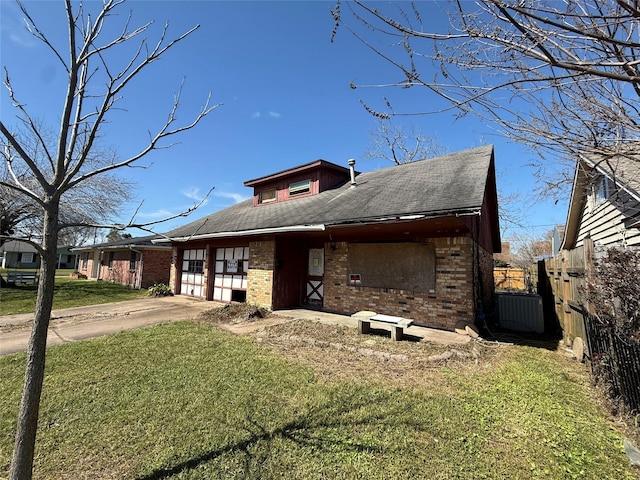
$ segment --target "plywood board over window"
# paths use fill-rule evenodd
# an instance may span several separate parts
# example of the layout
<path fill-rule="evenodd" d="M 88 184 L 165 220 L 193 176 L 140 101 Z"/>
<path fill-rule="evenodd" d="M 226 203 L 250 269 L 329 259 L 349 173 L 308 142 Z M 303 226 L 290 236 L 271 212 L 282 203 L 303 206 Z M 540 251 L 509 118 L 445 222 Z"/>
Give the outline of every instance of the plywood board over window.
<path fill-rule="evenodd" d="M 405 243 L 355 243 L 348 246 L 348 261 L 349 275 L 358 275 L 359 285 L 369 287 L 428 292 L 435 290 L 435 246 L 431 244 Z"/>

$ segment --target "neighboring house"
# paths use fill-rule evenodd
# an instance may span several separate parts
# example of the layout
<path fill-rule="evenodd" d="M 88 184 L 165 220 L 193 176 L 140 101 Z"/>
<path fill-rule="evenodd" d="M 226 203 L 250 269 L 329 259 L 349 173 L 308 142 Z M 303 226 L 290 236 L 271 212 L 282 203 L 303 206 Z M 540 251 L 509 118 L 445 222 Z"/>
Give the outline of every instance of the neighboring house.
<path fill-rule="evenodd" d="M 0 247 L 0 267 L 7 269 L 31 269 L 40 267 L 40 258 L 35 248 L 27 243 L 13 240 L 5 243 Z M 75 269 L 77 262 L 77 254 L 72 252 L 70 246 L 62 246 L 57 248 L 57 263 L 56 268 L 67 269 Z"/>
<path fill-rule="evenodd" d="M 65 246 L 57 248 L 57 263 L 56 268 L 61 269 L 77 269 L 78 261 L 78 254 L 72 251 L 73 247 L 69 246 Z"/>
<path fill-rule="evenodd" d="M 510 264 L 511 260 L 510 246 L 510 242 L 501 242 L 501 249 L 500 253 L 494 253 L 494 260 L 496 263 L 500 263 L 507 266 Z"/>
<path fill-rule="evenodd" d="M 606 160 L 580 160 L 577 164 L 571 196 L 562 249 L 571 250 L 582 245 L 585 238 L 590 237 L 596 247 L 619 246 L 640 246 L 640 158 L 621 156 Z"/>
<path fill-rule="evenodd" d="M 151 242 L 158 237 L 153 236 L 130 238 L 88 246 L 74 248 L 73 251 L 79 254 L 78 272 L 85 275 L 89 278 L 107 281 L 129 286 L 133 288 L 147 288 L 156 283 L 168 283 L 170 275 L 171 247 L 167 245 L 156 245 Z"/>
<path fill-rule="evenodd" d="M 253 188 L 253 198 L 200 219 L 153 241 L 158 244 L 172 243 L 171 284 L 174 293 L 223 302 L 249 302 L 276 310 L 301 306 L 345 314 L 366 310 L 414 319 L 416 324 L 453 329 L 459 320 L 473 322 L 478 311 L 492 309 L 493 281 L 493 253 L 500 251 L 500 243 L 493 146 L 487 146 L 435 158 L 391 167 L 357 175 L 353 168 L 346 168 L 321 160 L 245 182 L 245 186 Z"/>
<path fill-rule="evenodd" d="M 1 267 L 7 269 L 28 269 L 39 268 L 40 264 L 40 258 L 35 247 L 28 243 L 15 240 L 11 240 L 4 243 L 0 248 L 0 257 L 2 257 L 2 263 Z"/>

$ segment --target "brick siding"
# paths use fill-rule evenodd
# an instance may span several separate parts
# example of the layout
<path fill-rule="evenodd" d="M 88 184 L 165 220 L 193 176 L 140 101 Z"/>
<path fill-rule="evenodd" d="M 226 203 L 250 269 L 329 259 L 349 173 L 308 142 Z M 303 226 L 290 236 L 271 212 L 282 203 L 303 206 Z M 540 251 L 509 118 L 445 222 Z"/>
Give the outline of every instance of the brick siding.
<path fill-rule="evenodd" d="M 170 277 L 170 271 L 172 252 L 167 250 L 145 250 L 142 257 L 143 265 L 142 279 L 141 288 L 147 288 L 156 283 L 163 283 L 168 284 Z"/>
<path fill-rule="evenodd" d="M 134 270 L 130 270 L 129 267 L 130 254 L 129 250 L 121 250 L 119 251 L 105 251 L 103 257 L 102 263 L 99 267 L 100 271 L 98 278 L 104 281 L 116 283 L 133 287 L 136 285 L 137 268 Z M 109 267 L 109 258 L 112 253 L 113 259 L 111 263 L 111 267 Z"/>
<path fill-rule="evenodd" d="M 436 249 L 436 284 L 434 292 L 422 292 L 354 286 L 348 285 L 348 243 L 334 243 L 331 248 L 325 248 L 325 286 L 324 309 L 348 315 L 361 310 L 370 310 L 384 314 L 412 318 L 419 325 L 453 329 L 459 320 L 473 322 L 475 309 L 473 273 L 473 240 L 468 237 L 433 238 Z"/>
<path fill-rule="evenodd" d="M 102 262 L 98 267 L 99 270 L 97 278 L 101 280 L 129 286 L 135 288 L 138 286 L 137 277 L 139 273 L 139 263 L 141 254 L 137 253 L 136 268 L 132 270 L 130 268 L 130 262 L 131 250 L 113 250 L 113 259 L 111 268 L 108 267 L 110 251 L 105 251 L 103 255 Z M 147 288 L 157 282 L 168 282 L 170 278 L 170 273 L 171 251 L 145 250 L 142 257 L 143 265 L 142 278 L 140 284 L 140 288 Z M 89 278 L 95 278 L 91 276 L 93 270 L 94 260 L 93 251 L 90 251 L 86 269 L 82 267 L 83 262 L 81 258 L 78 270 Z"/>
<path fill-rule="evenodd" d="M 87 278 L 91 278 L 91 274 L 93 267 L 94 261 L 94 257 L 93 252 L 81 252 L 80 255 L 78 267 L 78 272 L 83 274 L 87 276 Z M 83 267 L 85 257 L 86 259 L 86 267 L 87 268 Z"/>
<path fill-rule="evenodd" d="M 169 284 L 171 291 L 175 294 L 177 294 L 179 290 L 176 289 L 177 274 L 178 252 L 178 248 L 174 245 L 171 252 L 170 266 L 169 279 Z"/>
<path fill-rule="evenodd" d="M 418 325 L 451 329 L 461 320 L 474 322 L 476 310 L 480 304 L 480 292 L 486 308 L 493 294 L 493 268 L 492 255 L 477 244 L 468 236 L 435 238 L 429 241 L 435 245 L 435 287 L 434 291 L 420 292 L 396 289 L 353 286 L 348 284 L 348 258 L 349 244 L 345 242 L 325 244 L 324 310 L 349 315 L 361 310 L 370 310 L 385 314 L 412 318 Z M 276 240 L 250 242 L 247 296 L 247 302 L 272 309 L 275 262 Z M 175 293 L 176 265 L 171 264 L 170 284 Z M 473 268 L 475 258 L 480 268 Z M 177 259 L 177 252 L 174 248 L 173 256 Z"/>
<path fill-rule="evenodd" d="M 263 241 L 250 242 L 249 247 L 249 267 L 247 279 L 247 302 L 267 308 L 272 308 L 273 286 L 273 279 L 275 264 L 275 240 Z"/>

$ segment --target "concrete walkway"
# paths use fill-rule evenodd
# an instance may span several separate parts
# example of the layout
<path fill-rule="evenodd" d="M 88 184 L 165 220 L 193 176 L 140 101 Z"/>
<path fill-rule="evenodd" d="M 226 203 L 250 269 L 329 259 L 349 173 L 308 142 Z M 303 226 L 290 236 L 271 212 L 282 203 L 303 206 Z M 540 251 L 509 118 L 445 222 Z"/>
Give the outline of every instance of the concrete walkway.
<path fill-rule="evenodd" d="M 78 341 L 142 327 L 179 320 L 195 319 L 201 312 L 222 306 L 223 304 L 195 299 L 183 296 L 172 297 L 146 298 L 122 302 L 64 309 L 53 311 L 47 343 L 48 346 Z M 34 314 L 0 315 L 0 356 L 23 351 L 27 349 Z M 252 330 L 294 319 L 306 319 L 323 323 L 357 328 L 357 320 L 347 316 L 301 309 L 275 311 L 277 318 L 267 318 L 239 328 L 229 325 L 227 329 L 239 333 L 246 333 L 247 327 Z M 406 334 L 441 344 L 456 345 L 468 343 L 469 337 L 452 332 L 415 326 L 405 329 Z"/>

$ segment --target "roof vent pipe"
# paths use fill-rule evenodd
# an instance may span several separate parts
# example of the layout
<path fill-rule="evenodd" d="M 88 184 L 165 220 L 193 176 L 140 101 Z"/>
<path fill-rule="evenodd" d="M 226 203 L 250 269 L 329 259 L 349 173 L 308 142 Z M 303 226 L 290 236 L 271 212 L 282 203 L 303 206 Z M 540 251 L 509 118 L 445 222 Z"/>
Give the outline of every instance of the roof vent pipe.
<path fill-rule="evenodd" d="M 350 159 L 349 158 L 348 163 L 350 169 L 351 187 L 352 188 L 353 188 L 357 186 L 355 178 L 355 172 L 354 167 L 356 162 L 355 159 Z"/>

